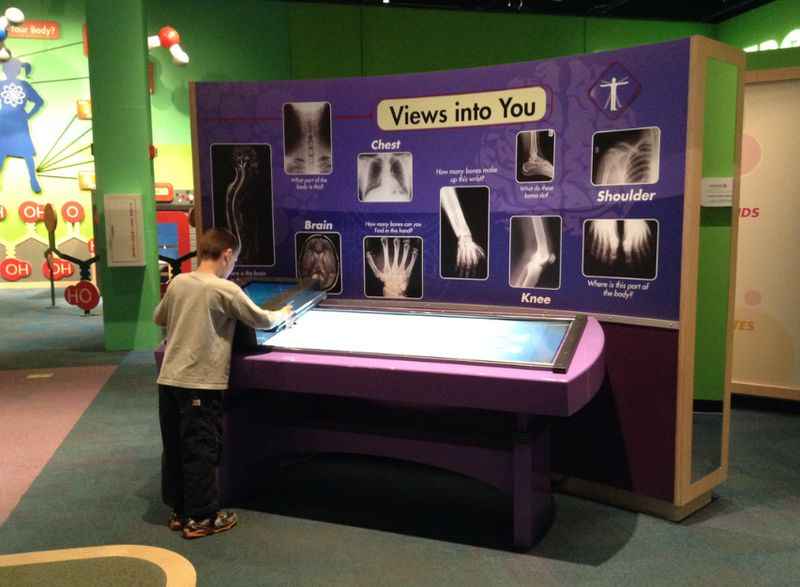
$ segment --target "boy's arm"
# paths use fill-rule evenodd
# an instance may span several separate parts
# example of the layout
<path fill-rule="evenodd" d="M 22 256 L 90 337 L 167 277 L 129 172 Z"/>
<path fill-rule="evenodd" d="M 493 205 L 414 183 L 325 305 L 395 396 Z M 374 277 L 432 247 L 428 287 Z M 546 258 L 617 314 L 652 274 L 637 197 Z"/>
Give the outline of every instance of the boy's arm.
<path fill-rule="evenodd" d="M 259 308 L 237 285 L 237 289 L 231 298 L 231 312 L 235 318 L 253 328 L 268 329 L 273 327 L 289 319 L 293 310 L 290 305 L 284 306 L 280 311 L 270 311 Z"/>
<path fill-rule="evenodd" d="M 167 322 L 167 301 L 169 292 L 168 290 L 157 306 L 154 311 L 153 318 L 154 321 L 158 326 L 165 327 Z"/>

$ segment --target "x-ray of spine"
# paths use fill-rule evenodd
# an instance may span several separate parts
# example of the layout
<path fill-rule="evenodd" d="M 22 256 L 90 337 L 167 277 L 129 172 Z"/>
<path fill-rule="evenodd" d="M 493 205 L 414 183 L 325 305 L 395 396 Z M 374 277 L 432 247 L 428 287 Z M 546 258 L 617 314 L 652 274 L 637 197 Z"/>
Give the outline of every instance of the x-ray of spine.
<path fill-rule="evenodd" d="M 443 279 L 486 279 L 488 275 L 488 260 L 487 255 L 489 240 L 489 187 L 443 187 L 440 191 L 440 274 Z"/>
<path fill-rule="evenodd" d="M 510 224 L 509 281 L 510 287 L 523 288 L 560 289 L 562 219 L 557 216 L 512 216 Z"/>
<path fill-rule="evenodd" d="M 364 292 L 366 297 L 405 298 L 422 299 L 422 254 L 423 240 L 419 237 L 364 237 Z"/>
<path fill-rule="evenodd" d="M 524 131 L 517 134 L 517 144 L 516 165 L 517 181 L 521 183 L 528 182 L 551 182 L 554 176 L 555 130 L 539 130 L 537 131 Z"/>
<path fill-rule="evenodd" d="M 358 197 L 361 202 L 411 202 L 413 195 L 412 154 L 408 152 L 392 152 L 390 153 L 362 153 L 358 155 Z"/>
<path fill-rule="evenodd" d="M 326 175 L 331 173 L 333 168 L 332 157 L 332 140 L 331 107 L 328 102 L 300 102 L 285 104 L 283 110 L 284 136 L 284 170 L 287 175 Z"/>
<path fill-rule="evenodd" d="M 593 184 L 599 186 L 630 184 L 649 184 L 657 182 L 659 178 L 660 152 L 660 129 L 653 127 L 596 133 L 593 138 L 592 179 Z"/>
<path fill-rule="evenodd" d="M 341 235 L 337 233 L 318 233 L 300 232 L 295 234 L 297 277 L 302 278 L 310 278 L 318 281 L 320 289 L 326 291 L 330 294 L 341 294 Z"/>
<path fill-rule="evenodd" d="M 602 277 L 617 277 L 639 279 L 655 279 L 657 271 L 659 224 L 656 219 L 594 219 L 584 222 L 584 246 L 583 271 L 585 276 Z"/>
<path fill-rule="evenodd" d="M 271 266 L 275 261 L 270 146 L 265 144 L 213 144 L 211 148 L 212 192 L 214 215 L 213 222 L 215 226 L 229 228 L 237 237 L 242 245 L 238 265 Z"/>

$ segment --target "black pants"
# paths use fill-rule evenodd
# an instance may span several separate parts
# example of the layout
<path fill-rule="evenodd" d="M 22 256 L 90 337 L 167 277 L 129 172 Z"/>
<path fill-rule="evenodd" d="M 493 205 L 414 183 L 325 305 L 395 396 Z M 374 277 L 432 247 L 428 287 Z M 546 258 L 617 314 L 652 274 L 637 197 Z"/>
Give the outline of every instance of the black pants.
<path fill-rule="evenodd" d="M 222 455 L 222 428 L 223 400 L 222 391 L 191 389 L 159 385 L 159 415 L 163 444 L 162 467 L 162 498 L 176 513 L 199 521 L 214 515 L 220 509 L 220 495 L 216 471 Z"/>

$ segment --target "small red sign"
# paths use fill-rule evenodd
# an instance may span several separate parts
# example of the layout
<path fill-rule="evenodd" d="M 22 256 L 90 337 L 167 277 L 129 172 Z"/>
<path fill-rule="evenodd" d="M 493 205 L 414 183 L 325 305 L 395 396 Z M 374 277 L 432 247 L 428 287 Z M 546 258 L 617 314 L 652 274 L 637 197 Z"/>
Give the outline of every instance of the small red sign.
<path fill-rule="evenodd" d="M 79 202 L 73 201 L 68 201 L 61 208 L 62 217 L 65 221 L 73 224 L 81 222 L 85 219 L 85 212 L 83 207 Z"/>
<path fill-rule="evenodd" d="M 4 280 L 14 282 L 27 278 L 32 274 L 32 265 L 26 261 L 14 258 L 6 258 L 0 265 L 0 275 Z"/>
<path fill-rule="evenodd" d="M 64 294 L 65 299 L 69 304 L 77 306 L 86 311 L 93 309 L 99 304 L 100 294 L 94 284 L 89 281 L 81 281 L 77 284 L 66 288 Z"/>
<path fill-rule="evenodd" d="M 49 20 L 34 20 L 28 19 L 20 25 L 8 25 L 8 36 L 12 38 L 18 38 L 48 40 L 55 40 L 61 38 L 61 32 L 60 25 L 57 21 Z"/>
<path fill-rule="evenodd" d="M 2 205 L 0 203 L 0 221 L 3 221 L 7 217 L 7 213 L 6 208 Z"/>
<path fill-rule="evenodd" d="M 89 252 L 91 255 L 95 255 L 96 248 L 95 245 L 95 240 L 94 238 L 90 238 L 87 243 L 88 248 Z"/>
<path fill-rule="evenodd" d="M 27 223 L 35 223 L 44 220 L 44 205 L 31 201 L 26 201 L 19 205 L 19 214 L 22 220 Z"/>
<path fill-rule="evenodd" d="M 51 264 L 53 269 L 53 279 L 58 282 L 62 279 L 70 277 L 76 272 L 73 264 L 63 259 L 52 258 Z M 50 280 L 50 269 L 48 266 L 47 261 L 43 261 L 41 271 L 45 279 Z"/>
<path fill-rule="evenodd" d="M 157 202 L 161 202 L 165 203 L 172 202 L 174 198 L 174 189 L 172 183 L 161 182 L 157 182 L 154 184 L 155 194 L 155 199 Z"/>

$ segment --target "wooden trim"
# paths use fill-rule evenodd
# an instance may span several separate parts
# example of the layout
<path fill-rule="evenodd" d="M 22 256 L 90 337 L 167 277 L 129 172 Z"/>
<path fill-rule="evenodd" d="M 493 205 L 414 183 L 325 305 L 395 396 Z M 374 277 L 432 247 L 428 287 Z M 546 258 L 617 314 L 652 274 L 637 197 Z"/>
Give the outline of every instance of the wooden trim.
<path fill-rule="evenodd" d="M 730 265 L 731 273 L 728 296 L 728 320 L 725 377 L 725 388 L 723 392 L 723 423 L 720 467 L 698 481 L 692 482 L 692 466 L 694 377 L 696 332 L 697 290 L 699 262 L 700 205 L 703 162 L 705 89 L 708 59 L 714 59 L 736 66 L 739 71 L 739 86 L 737 92 L 734 161 L 734 191 L 731 211 L 739 210 L 739 175 L 741 151 L 740 141 L 743 109 L 743 77 L 746 55 L 738 49 L 701 37 L 692 37 L 687 132 L 681 279 L 680 324 L 678 359 L 678 378 L 675 453 L 674 505 L 682 507 L 695 503 L 727 478 L 729 453 L 730 407 L 734 300 L 735 293 L 736 245 L 738 233 L 738 215 L 732 212 Z"/>
<path fill-rule="evenodd" d="M 756 396 L 776 399 L 800 401 L 800 387 L 789 387 L 750 383 L 737 381 L 732 381 L 733 392 L 737 395 L 743 395 Z"/>
<path fill-rule="evenodd" d="M 197 117 L 196 86 L 196 82 L 189 82 L 191 139 L 193 168 L 194 190 L 194 207 L 193 212 L 195 225 L 196 237 L 198 238 L 202 235 L 203 229 L 203 214 L 202 203 L 203 199 L 198 144 L 198 128 Z"/>
<path fill-rule="evenodd" d="M 5 555 L 0 555 L 0 567 L 20 566 L 77 560 L 118 557 L 123 557 L 143 560 L 153 564 L 162 569 L 166 577 L 166 587 L 192 587 L 196 585 L 197 577 L 195 569 L 188 560 L 179 554 L 162 548 L 137 545 L 113 545 L 107 546 L 55 550 Z"/>
<path fill-rule="evenodd" d="M 746 71 L 744 75 L 744 84 L 753 84 L 770 82 L 796 80 L 800 78 L 800 67 L 788 67 L 786 68 L 779 68 L 760 70 L 754 70 Z"/>
<path fill-rule="evenodd" d="M 684 204 L 680 290 L 680 327 L 678 339 L 678 367 L 676 409 L 674 477 L 674 503 L 680 505 L 685 502 L 683 491 L 688 484 L 691 466 L 693 382 L 695 351 L 696 319 L 700 210 L 699 210 L 703 155 L 705 79 L 707 52 L 706 44 L 698 37 L 691 37 L 685 169 Z"/>
<path fill-rule="evenodd" d="M 561 493 L 589 499 L 631 511 L 644 513 L 675 522 L 681 521 L 707 505 L 711 500 L 711 492 L 709 491 L 683 505 L 678 505 L 659 499 L 645 496 L 599 483 L 587 481 L 581 479 L 565 477 L 555 480 L 555 490 Z"/>

